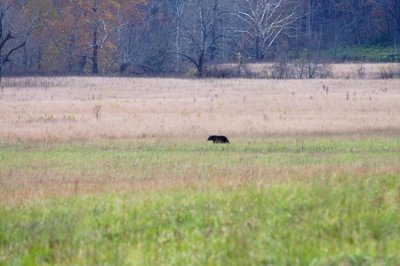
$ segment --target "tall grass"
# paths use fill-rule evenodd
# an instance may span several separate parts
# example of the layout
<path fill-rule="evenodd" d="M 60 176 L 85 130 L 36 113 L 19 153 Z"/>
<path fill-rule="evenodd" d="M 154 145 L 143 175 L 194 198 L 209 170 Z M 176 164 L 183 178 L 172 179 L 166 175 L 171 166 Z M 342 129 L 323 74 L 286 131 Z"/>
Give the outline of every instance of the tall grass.
<path fill-rule="evenodd" d="M 12 209 L 1 209 L 1 260 L 6 264 L 53 264 L 94 265 L 103 264 L 126 265 L 213 265 L 217 264 L 242 265 L 314 265 L 398 265 L 399 259 L 400 227 L 398 222 L 400 215 L 398 192 L 399 184 L 398 176 L 380 175 L 366 177 L 363 181 L 350 181 L 345 177 L 336 177 L 345 180 L 332 187 L 317 181 L 311 185 L 287 184 L 265 188 L 250 186 L 232 190 L 222 190 L 218 189 L 200 190 L 181 189 L 166 193 L 161 191 L 153 194 L 113 195 L 59 200 Z"/>
<path fill-rule="evenodd" d="M 23 141 L 29 142 L 88 141 L 146 139 L 160 140 L 171 139 L 202 140 L 211 134 L 223 134 L 232 137 L 244 137 L 248 138 L 261 137 L 341 135 L 362 135 L 367 136 L 398 135 L 400 120 L 400 80 L 292 80 L 288 81 L 266 80 L 204 80 L 109 78 L 76 78 L 31 78 L 27 85 L 5 87 L 4 92 L 0 94 L 0 141 L 9 143 Z M 17 84 L 24 81 L 16 79 Z"/>
<path fill-rule="evenodd" d="M 188 142 L 179 143 L 171 141 L 165 143 L 135 142 L 68 144 L 35 144 L 1 145 L 0 150 L 0 175 L 2 202 L 0 208 L 0 264 L 37 265 L 222 265 L 398 265 L 400 242 L 400 159 L 400 142 L 397 138 L 371 139 L 314 138 L 297 140 L 287 139 L 245 141 L 233 138 L 233 145 L 217 145 Z"/>

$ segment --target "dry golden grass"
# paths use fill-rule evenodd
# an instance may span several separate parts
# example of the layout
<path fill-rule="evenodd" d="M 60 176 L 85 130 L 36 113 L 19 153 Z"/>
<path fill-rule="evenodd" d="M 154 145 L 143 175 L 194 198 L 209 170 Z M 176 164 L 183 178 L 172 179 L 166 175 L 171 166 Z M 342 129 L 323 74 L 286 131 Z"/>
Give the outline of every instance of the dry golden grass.
<path fill-rule="evenodd" d="M 7 142 L 11 141 L 94 140 L 98 139 L 193 138 L 202 140 L 210 134 L 224 134 L 234 137 L 294 136 L 302 135 L 341 134 L 398 134 L 400 127 L 400 80 L 292 80 L 288 81 L 235 79 L 229 80 L 192 80 L 149 78 L 11 78 L 5 80 L 6 87 L 0 94 L 0 139 Z M 328 92 L 323 90 L 323 86 L 328 86 Z"/>
<path fill-rule="evenodd" d="M 360 74 L 364 72 L 364 78 L 369 79 L 377 79 L 381 78 L 383 73 L 400 73 L 400 68 L 399 64 L 393 63 L 377 63 L 359 64 L 355 64 L 346 63 L 342 64 L 338 64 L 332 65 L 332 69 L 335 78 L 360 78 Z"/>

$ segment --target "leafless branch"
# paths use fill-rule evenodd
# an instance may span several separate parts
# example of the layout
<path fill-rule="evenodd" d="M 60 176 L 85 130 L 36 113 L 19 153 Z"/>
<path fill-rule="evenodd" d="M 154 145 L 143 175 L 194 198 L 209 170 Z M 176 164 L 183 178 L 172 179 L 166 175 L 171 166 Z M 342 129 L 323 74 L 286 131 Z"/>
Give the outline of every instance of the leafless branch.
<path fill-rule="evenodd" d="M 244 23 L 242 28 L 234 29 L 234 32 L 246 34 L 254 40 L 256 47 L 256 53 L 255 57 L 258 59 L 262 59 L 266 54 L 276 40 L 283 32 L 287 32 L 291 29 L 293 29 L 293 23 L 298 19 L 297 12 L 301 4 L 298 4 L 294 6 L 285 6 L 283 0 L 239 0 L 236 6 L 236 12 L 234 13 L 238 19 Z"/>

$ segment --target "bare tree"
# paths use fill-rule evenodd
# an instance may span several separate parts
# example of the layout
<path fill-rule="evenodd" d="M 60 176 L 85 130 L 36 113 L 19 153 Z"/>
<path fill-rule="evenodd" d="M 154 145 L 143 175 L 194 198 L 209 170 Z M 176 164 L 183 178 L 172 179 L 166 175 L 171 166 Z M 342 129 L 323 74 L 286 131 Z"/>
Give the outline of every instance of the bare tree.
<path fill-rule="evenodd" d="M 254 58 L 260 60 L 264 58 L 271 47 L 279 36 L 283 33 L 289 34 L 291 30 L 295 28 L 294 23 L 298 18 L 299 16 L 297 11 L 302 4 L 300 0 L 296 2 L 281 0 L 237 0 L 234 13 L 242 23 L 239 26 L 235 31 L 246 35 L 253 41 Z"/>
<path fill-rule="evenodd" d="M 220 0 L 192 0 L 185 3 L 187 4 L 182 21 L 180 32 L 176 33 L 186 42 L 186 47 L 181 47 L 181 51 L 175 53 L 188 60 L 196 66 L 197 76 L 201 77 L 204 76 L 204 66 L 208 52 L 215 57 L 217 42 L 223 35 L 217 31 L 217 25 L 218 21 L 222 20 L 225 14 L 221 9 Z"/>
<path fill-rule="evenodd" d="M 121 42 L 123 50 L 126 55 L 126 61 L 131 67 L 130 71 L 137 74 L 152 75 L 160 73 L 165 73 L 169 66 L 168 59 L 170 56 L 169 50 L 171 49 L 173 41 L 171 37 L 173 29 L 172 23 L 169 19 L 166 3 L 158 0 L 150 0 L 147 4 L 139 9 L 141 18 L 139 21 L 136 15 L 131 17 L 137 21 L 131 21 L 129 27 L 125 27 L 127 32 Z"/>
<path fill-rule="evenodd" d="M 181 70 L 182 58 L 181 53 L 183 41 L 181 32 L 183 27 L 184 23 L 183 19 L 187 8 L 188 1 L 182 0 L 170 0 L 166 1 L 167 7 L 170 11 L 171 21 L 171 26 L 173 29 L 171 36 L 173 38 L 174 54 L 174 71 L 178 74 Z"/>
<path fill-rule="evenodd" d="M 26 39 L 18 40 L 14 32 L 10 28 L 6 27 L 5 19 L 7 12 L 11 6 L 4 6 L 0 4 L 0 85 L 3 90 L 2 83 L 2 72 L 5 65 L 10 62 L 10 59 L 13 53 L 24 47 L 26 43 Z"/>
<path fill-rule="evenodd" d="M 93 22 L 91 27 L 92 33 L 92 46 L 91 44 L 92 51 L 92 55 L 90 58 L 92 61 L 92 74 L 97 74 L 99 73 L 98 52 L 102 42 L 104 43 L 107 38 L 107 30 L 106 25 L 103 19 L 98 15 L 99 9 L 99 5 L 98 0 L 93 0 L 92 10 L 95 18 Z M 99 32 L 99 26 L 102 25 L 105 33 L 103 41 L 99 40 L 98 36 Z"/>
<path fill-rule="evenodd" d="M 136 49 L 135 45 L 138 41 L 137 42 L 138 36 L 138 31 L 133 23 L 123 23 L 122 17 L 119 14 L 118 19 L 118 24 L 122 26 L 118 27 L 116 40 L 117 44 L 119 57 L 118 60 L 119 70 L 120 74 L 124 74 L 127 68 L 134 62 L 133 59 L 136 55 Z"/>
<path fill-rule="evenodd" d="M 80 43 L 80 54 L 75 56 L 80 57 L 79 67 L 82 71 L 84 69 L 88 58 L 91 62 L 91 73 L 95 75 L 99 74 L 100 62 L 100 51 L 103 47 L 108 39 L 109 35 L 109 30 L 108 28 L 109 20 L 106 13 L 111 16 L 110 8 L 111 2 L 101 0 L 79 1 L 75 0 L 68 3 L 68 5 L 74 7 L 73 12 L 74 12 L 73 17 L 77 23 L 77 28 L 72 28 L 72 33 L 75 34 L 81 38 Z"/>

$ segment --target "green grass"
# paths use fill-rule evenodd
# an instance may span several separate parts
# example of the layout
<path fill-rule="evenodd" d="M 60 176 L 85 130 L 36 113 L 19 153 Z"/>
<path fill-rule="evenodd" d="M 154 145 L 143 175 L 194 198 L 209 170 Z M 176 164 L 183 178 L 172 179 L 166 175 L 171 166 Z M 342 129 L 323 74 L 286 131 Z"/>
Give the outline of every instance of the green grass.
<path fill-rule="evenodd" d="M 25 175 L 35 176 L 39 172 L 51 172 L 55 173 L 52 177 L 73 175 L 72 170 L 93 176 L 93 175 L 133 177 L 155 177 L 160 175 L 160 170 L 171 172 L 175 175 L 181 175 L 183 170 L 187 170 L 194 174 L 202 174 L 203 170 L 207 171 L 211 166 L 223 169 L 237 167 L 262 166 L 266 165 L 277 167 L 324 165 L 362 164 L 376 159 L 380 160 L 380 164 L 393 164 L 392 160 L 400 161 L 396 154 L 400 154 L 400 140 L 382 139 L 351 140 L 313 139 L 303 140 L 277 140 L 245 142 L 225 146 L 200 143 L 168 143 L 164 144 L 156 143 L 138 143 L 72 144 L 28 145 L 21 144 L 0 146 L 0 173 L 5 176 L 11 169 L 15 172 L 23 171 Z"/>
<path fill-rule="evenodd" d="M 18 204 L 4 202 L 0 206 L 0 265 L 393 265 L 399 265 L 400 254 L 400 139 L 395 138 L 361 139 L 320 138 L 297 140 L 290 139 L 237 141 L 228 146 L 197 143 L 137 143 L 133 142 L 93 144 L 1 144 L 0 149 L 0 193 L 5 193 L 12 188 L 18 194 L 18 179 L 75 178 L 110 177 L 136 180 L 158 178 L 164 179 L 187 176 L 210 182 L 206 184 L 165 189 L 158 187 L 153 190 L 134 190 L 130 193 L 77 194 L 72 197 L 46 197 Z M 250 180 L 238 185 L 224 185 L 211 182 L 225 173 L 231 179 L 244 178 Z"/>
<path fill-rule="evenodd" d="M 375 62 L 397 62 L 400 58 L 400 54 L 399 49 L 394 46 L 369 45 L 368 45 L 358 46 L 340 47 L 336 49 L 329 49 L 323 52 L 325 54 L 330 58 L 337 59 L 345 61 L 352 61 Z"/>

